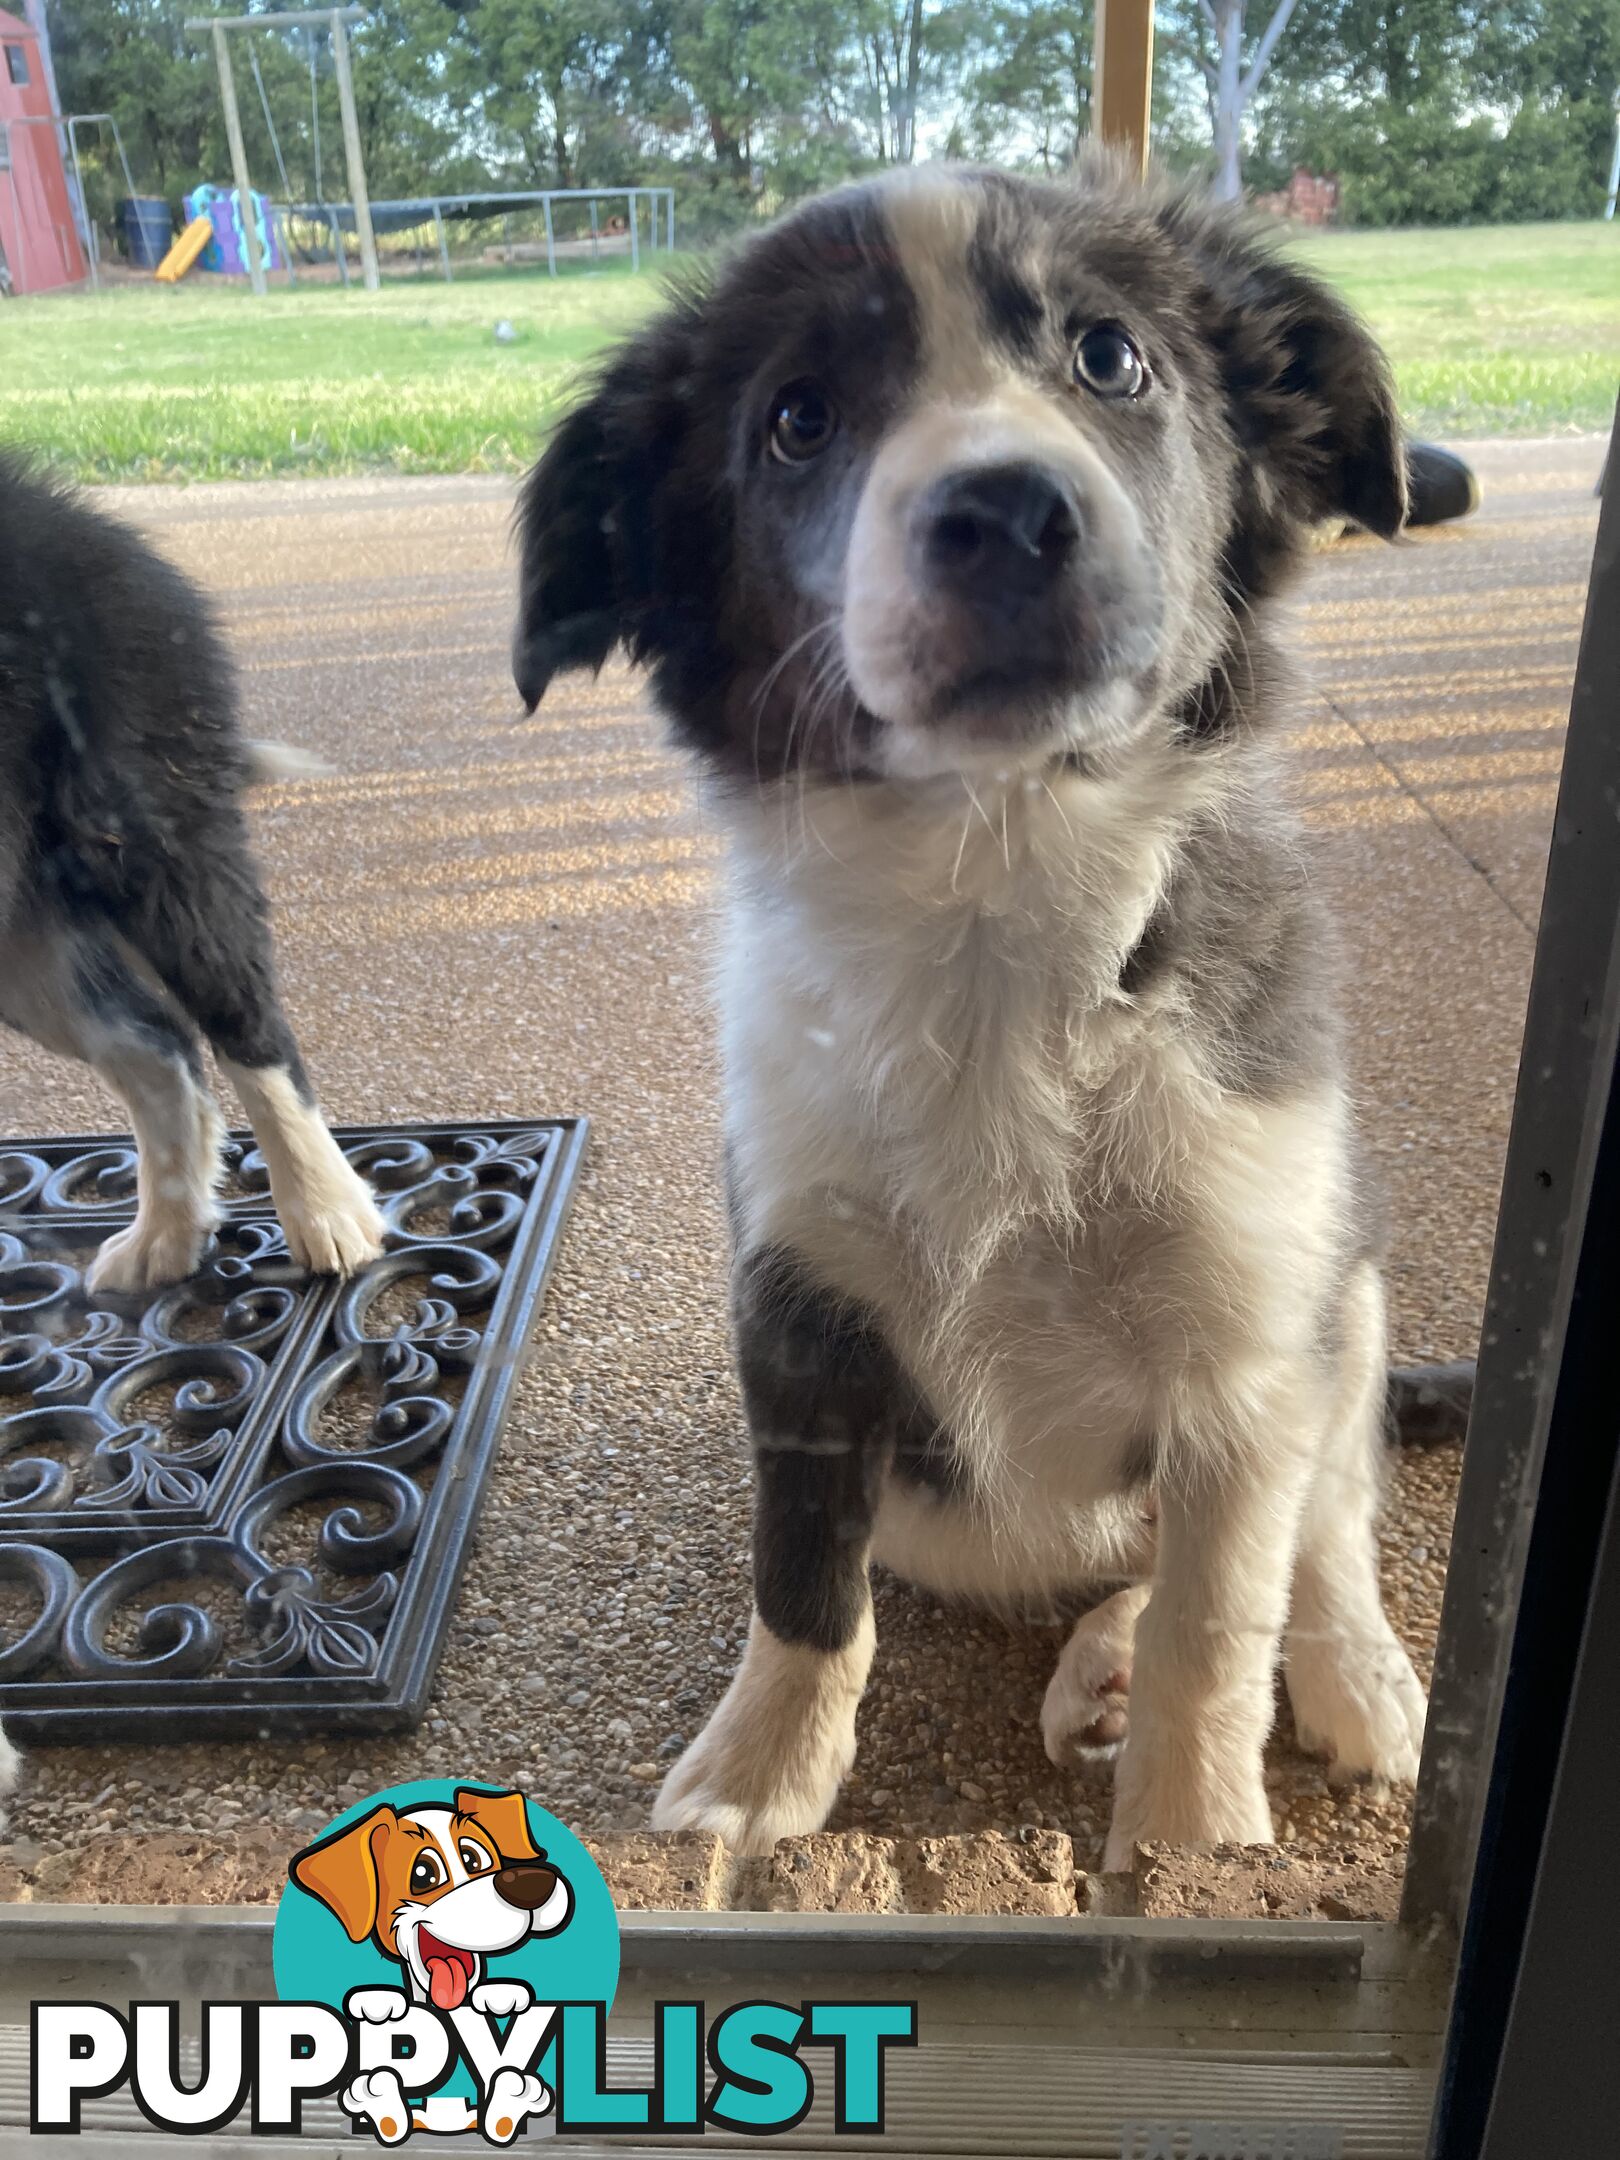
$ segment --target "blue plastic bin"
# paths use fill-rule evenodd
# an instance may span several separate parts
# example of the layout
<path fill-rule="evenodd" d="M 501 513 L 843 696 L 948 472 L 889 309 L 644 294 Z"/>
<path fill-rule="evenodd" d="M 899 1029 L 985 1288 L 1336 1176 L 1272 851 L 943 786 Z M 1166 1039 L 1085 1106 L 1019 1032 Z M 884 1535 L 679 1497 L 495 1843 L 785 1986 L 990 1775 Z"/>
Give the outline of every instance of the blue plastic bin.
<path fill-rule="evenodd" d="M 121 199 L 117 207 L 129 263 L 134 268 L 155 269 L 168 253 L 174 238 L 173 220 L 166 199 L 138 197 Z"/>

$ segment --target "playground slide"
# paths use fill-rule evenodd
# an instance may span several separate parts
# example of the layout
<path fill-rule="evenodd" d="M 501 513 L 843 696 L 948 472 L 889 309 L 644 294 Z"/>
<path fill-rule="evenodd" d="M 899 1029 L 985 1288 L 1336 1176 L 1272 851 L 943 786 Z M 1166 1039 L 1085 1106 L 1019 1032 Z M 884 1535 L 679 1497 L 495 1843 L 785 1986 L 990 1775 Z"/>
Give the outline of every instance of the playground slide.
<path fill-rule="evenodd" d="M 154 273 L 156 280 L 175 283 L 190 270 L 214 236 L 213 224 L 208 216 L 199 216 L 186 226 Z"/>

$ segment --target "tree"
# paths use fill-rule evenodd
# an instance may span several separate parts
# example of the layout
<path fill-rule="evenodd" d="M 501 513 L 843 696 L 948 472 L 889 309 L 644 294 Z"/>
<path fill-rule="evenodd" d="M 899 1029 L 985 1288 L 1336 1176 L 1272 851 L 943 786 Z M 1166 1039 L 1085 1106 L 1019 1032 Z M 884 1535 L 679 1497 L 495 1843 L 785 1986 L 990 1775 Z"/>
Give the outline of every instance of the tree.
<path fill-rule="evenodd" d="M 943 87 L 953 62 L 959 62 L 969 43 L 972 25 L 967 5 L 928 6 L 927 0 L 855 0 L 853 26 L 863 70 L 867 113 L 876 159 L 883 164 L 911 164 L 917 155 L 919 118 Z"/>
<path fill-rule="evenodd" d="M 1469 23 L 1471 68 L 1481 85 L 1503 99 L 1556 98 L 1575 103 L 1591 99 L 1607 104 L 1620 84 L 1620 0 L 1480 0 Z"/>
<path fill-rule="evenodd" d="M 368 0 L 366 17 L 351 28 L 355 105 L 369 187 L 377 196 L 416 196 L 431 187 L 473 189 L 488 185 L 488 173 L 467 142 L 445 87 L 448 42 L 456 27 L 456 15 L 442 0 Z M 308 47 L 301 32 L 286 33 L 288 71 L 284 91 L 270 90 L 279 125 L 303 158 L 309 102 Z M 336 160 L 341 143 L 341 123 L 327 40 L 316 30 L 317 95 L 327 160 Z M 267 54 L 279 43 L 273 34 L 259 34 Z M 327 162 L 326 172 L 343 172 L 341 162 Z"/>
<path fill-rule="evenodd" d="M 1274 185 L 1295 162 L 1341 177 L 1343 212 L 1361 224 L 1449 223 L 1598 214 L 1613 129 L 1611 95 L 1620 77 L 1620 0 L 1301 0 L 1245 131 Z"/>
<path fill-rule="evenodd" d="M 138 186 L 175 199 L 200 178 L 226 170 L 226 153 L 213 58 L 205 41 L 188 37 L 183 25 L 191 10 L 184 0 L 63 0 L 52 11 L 53 50 L 64 111 L 111 111 L 118 125 Z M 106 216 L 106 205 L 96 204 L 97 215 Z"/>
<path fill-rule="evenodd" d="M 878 132 L 879 154 L 886 163 L 909 164 L 915 155 L 917 109 L 922 75 L 926 18 L 923 0 L 889 0 L 889 4 L 872 5 L 866 12 L 861 45 Z"/>
<path fill-rule="evenodd" d="M 1192 62 L 1202 80 L 1213 141 L 1215 167 L 1212 191 L 1218 199 L 1236 200 L 1242 195 L 1242 146 L 1244 117 L 1265 77 L 1295 10 L 1296 0 L 1277 0 L 1263 30 L 1253 39 L 1246 24 L 1246 0 L 1182 0 L 1180 5 L 1166 11 L 1168 33 Z"/>
<path fill-rule="evenodd" d="M 625 13 L 603 0 L 478 0 L 458 12 L 446 57 L 446 87 L 464 118 L 482 125 L 494 156 L 531 184 L 581 185 L 585 140 L 619 85 Z"/>
<path fill-rule="evenodd" d="M 1451 79 L 1453 54 L 1464 31 L 1468 0 L 1338 0 L 1328 11 L 1311 59 L 1318 73 L 1337 72 L 1353 90 L 1408 111 L 1440 92 Z"/>
<path fill-rule="evenodd" d="M 975 149 L 984 156 L 1010 155 L 1035 163 L 1048 174 L 1071 163 L 1091 125 L 1093 14 L 1091 0 L 996 0 L 980 32 L 976 64 L 966 83 L 967 123 Z"/>

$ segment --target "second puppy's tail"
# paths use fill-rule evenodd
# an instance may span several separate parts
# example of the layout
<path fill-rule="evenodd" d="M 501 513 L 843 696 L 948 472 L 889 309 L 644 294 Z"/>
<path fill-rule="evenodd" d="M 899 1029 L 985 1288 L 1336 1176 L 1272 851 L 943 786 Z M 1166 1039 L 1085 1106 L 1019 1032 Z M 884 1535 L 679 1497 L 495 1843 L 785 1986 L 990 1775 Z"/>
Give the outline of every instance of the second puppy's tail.
<path fill-rule="evenodd" d="M 243 745 L 249 761 L 249 786 L 259 786 L 329 776 L 336 768 L 316 754 L 297 746 L 270 740 L 247 738 Z"/>

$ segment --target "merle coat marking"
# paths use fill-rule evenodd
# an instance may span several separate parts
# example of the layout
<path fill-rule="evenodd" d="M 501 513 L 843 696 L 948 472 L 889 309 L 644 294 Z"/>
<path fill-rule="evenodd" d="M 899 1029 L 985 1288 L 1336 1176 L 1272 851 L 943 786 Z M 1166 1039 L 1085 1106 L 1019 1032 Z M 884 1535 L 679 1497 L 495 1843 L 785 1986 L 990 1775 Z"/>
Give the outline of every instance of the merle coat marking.
<path fill-rule="evenodd" d="M 738 1363 L 757 1455 L 754 1624 L 733 1686 L 664 1785 L 655 1821 L 711 1827 L 746 1850 L 820 1825 L 847 1770 L 874 1638 L 867 1569 L 874 1557 L 935 1588 L 1014 1602 L 1091 1580 L 1131 1584 L 1079 1622 L 1048 1691 L 1042 1729 L 1058 1761 L 1116 1749 L 1130 1703 L 1109 1852 L 1118 1865 L 1136 1839 L 1268 1840 L 1262 1757 L 1280 1655 L 1302 1739 L 1346 1775 L 1412 1776 L 1425 1715 L 1421 1688 L 1380 1607 L 1374 1537 L 1385 1357 L 1382 1293 L 1344 1084 L 1334 943 L 1271 742 L 1290 693 L 1270 608 L 1322 519 L 1344 517 L 1393 539 L 1404 516 L 1403 455 L 1384 361 L 1347 309 L 1229 214 L 1168 190 L 1137 188 L 1094 160 L 1062 186 L 939 167 L 841 191 L 788 216 L 611 357 L 596 390 L 563 422 L 525 489 L 517 680 L 532 708 L 555 673 L 628 650 L 704 772 L 729 848 L 722 1002 Z"/>

